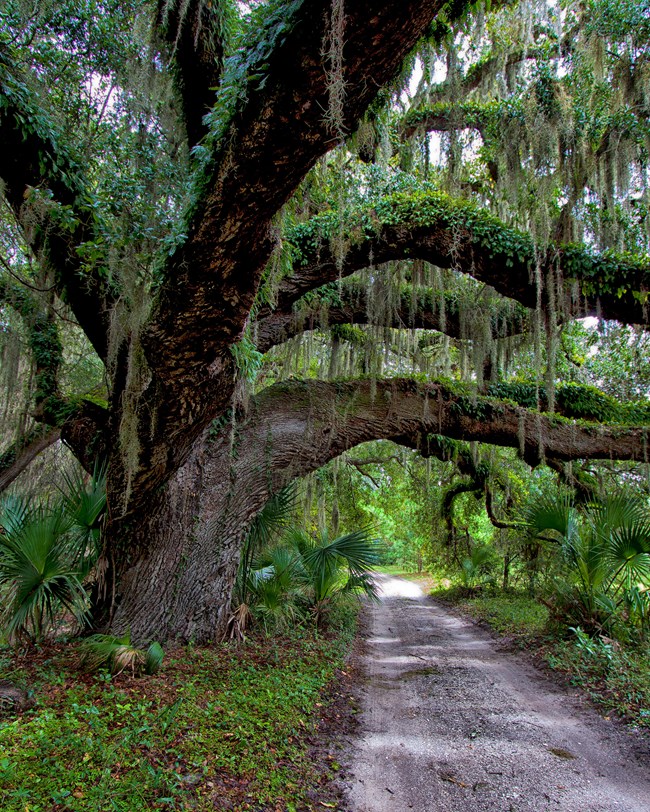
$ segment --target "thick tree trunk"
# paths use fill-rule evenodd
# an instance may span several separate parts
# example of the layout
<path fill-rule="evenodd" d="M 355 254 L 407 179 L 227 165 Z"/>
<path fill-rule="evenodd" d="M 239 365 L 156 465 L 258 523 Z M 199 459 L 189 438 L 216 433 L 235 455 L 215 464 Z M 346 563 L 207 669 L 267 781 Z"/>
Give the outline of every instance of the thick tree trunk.
<path fill-rule="evenodd" d="M 267 482 L 246 464 L 235 475 L 228 440 L 223 438 L 215 449 L 206 441 L 200 442 L 185 464 L 168 484 L 149 514 L 138 522 L 138 538 L 147 537 L 154 542 L 141 547 L 139 557 L 121 575 L 111 627 L 116 631 L 131 630 L 132 638 L 140 642 L 175 639 L 203 643 L 223 637 L 229 616 L 231 594 L 238 567 L 242 541 L 252 518 L 263 506 L 270 494 Z M 248 460 L 253 461 L 257 455 L 247 454 Z"/>
<path fill-rule="evenodd" d="M 251 521 L 271 495 L 297 477 L 302 476 L 364 441 L 385 438 L 434 454 L 437 434 L 522 447 L 527 456 L 538 459 L 540 441 L 548 454 L 561 458 L 597 457 L 642 458 L 641 429 L 593 429 L 569 422 L 559 422 L 512 405 L 469 405 L 438 384 L 419 384 L 407 379 L 337 383 L 291 381 L 270 386 L 252 400 L 247 415 L 240 415 L 214 439 L 206 432 L 179 471 L 138 516 L 132 526 L 112 524 L 105 558 L 107 577 L 103 608 L 105 625 L 118 632 L 130 629 L 133 641 L 193 640 L 202 643 L 219 638 L 225 633 L 230 609 L 230 598 L 238 567 L 241 545 Z"/>

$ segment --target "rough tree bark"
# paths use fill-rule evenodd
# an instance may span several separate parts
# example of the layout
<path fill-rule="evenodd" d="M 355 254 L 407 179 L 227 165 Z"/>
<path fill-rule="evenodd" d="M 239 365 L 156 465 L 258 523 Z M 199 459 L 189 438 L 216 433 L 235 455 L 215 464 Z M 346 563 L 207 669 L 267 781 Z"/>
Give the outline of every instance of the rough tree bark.
<path fill-rule="evenodd" d="M 271 495 L 296 478 L 311 472 L 350 448 L 370 440 L 386 438 L 419 450 L 425 455 L 441 454 L 438 435 L 520 448 L 525 458 L 535 464 L 545 454 L 557 459 L 592 458 L 644 459 L 643 429 L 633 428 L 610 429 L 540 415 L 518 407 L 484 399 L 479 412 L 464 413 L 467 403 L 439 384 L 418 384 L 405 378 L 372 383 L 368 381 L 337 383 L 291 381 L 270 386 L 251 401 L 247 414 L 241 414 L 213 440 L 207 435 L 153 504 L 146 523 L 138 522 L 138 553 L 123 571 L 110 623 L 118 632 L 129 628 L 134 640 L 177 639 L 207 642 L 225 633 L 241 544 L 251 520 Z"/>

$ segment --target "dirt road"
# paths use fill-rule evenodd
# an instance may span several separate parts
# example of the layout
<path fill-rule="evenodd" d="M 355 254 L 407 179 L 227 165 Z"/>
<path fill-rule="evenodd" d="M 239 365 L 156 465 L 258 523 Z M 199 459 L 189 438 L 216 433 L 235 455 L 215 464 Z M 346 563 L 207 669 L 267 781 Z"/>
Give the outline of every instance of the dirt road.
<path fill-rule="evenodd" d="M 351 750 L 350 812 L 457 812 L 491 810 L 506 812 L 557 810 L 564 812 L 650 812 L 650 743 L 607 722 L 568 693 L 562 691 L 515 655 L 499 651 L 491 637 L 468 621 L 457 618 L 425 598 L 416 584 L 383 576 L 383 603 L 370 609 L 372 616 L 364 667 L 360 737 Z"/>

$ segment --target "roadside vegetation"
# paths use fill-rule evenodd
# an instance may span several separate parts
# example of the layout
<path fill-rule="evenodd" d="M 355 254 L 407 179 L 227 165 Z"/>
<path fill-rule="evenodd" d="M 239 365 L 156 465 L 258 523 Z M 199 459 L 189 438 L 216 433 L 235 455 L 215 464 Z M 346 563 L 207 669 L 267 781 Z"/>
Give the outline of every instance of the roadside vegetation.
<path fill-rule="evenodd" d="M 606 713 L 618 716 L 633 726 L 650 731 L 650 646 L 647 640 L 624 641 L 597 634 L 590 636 L 580 627 L 568 627 L 550 622 L 548 607 L 537 598 L 531 598 L 528 594 L 514 591 L 506 593 L 486 587 L 479 587 L 468 591 L 465 587 L 435 588 L 431 595 L 456 609 L 484 623 L 515 646 L 526 649 L 569 683 L 585 691 Z"/>
<path fill-rule="evenodd" d="M 148 809 L 192 810 L 313 810 L 336 805 L 327 784 L 338 768 L 335 750 L 310 747 L 323 717 L 340 712 L 327 691 L 333 680 L 345 681 L 341 674 L 354 626 L 352 614 L 345 614 L 345 627 L 325 636 L 303 628 L 272 637 L 256 636 L 236 645 L 222 643 L 206 648 L 187 647 L 166 652 L 164 669 L 155 676 L 135 678 L 128 668 L 116 677 L 104 670 L 88 676 L 72 664 L 69 644 L 47 644 L 23 656 L 10 657 L 5 649 L 0 660 L 2 675 L 27 694 L 29 707 L 17 716 L 6 708 L 0 717 L 0 807 L 4 812 L 129 811 Z"/>
<path fill-rule="evenodd" d="M 97 546 L 105 505 L 103 478 L 100 473 L 91 479 L 68 480 L 62 490 L 43 499 L 5 499 L 0 509 L 0 586 L 3 609 L 0 643 L 0 808 L 5 812 L 124 811 L 140 809 L 311 810 L 337 806 L 332 780 L 339 768 L 333 741 L 351 712 L 344 688 L 346 661 L 355 631 L 359 594 L 375 595 L 369 570 L 378 563 L 378 545 L 366 529 L 336 536 L 295 526 L 295 493 L 282 491 L 259 515 L 247 539 L 229 628 L 231 639 L 205 647 L 162 648 L 155 640 L 140 648 L 128 635 L 82 635 L 97 579 Z"/>
<path fill-rule="evenodd" d="M 592 698 L 639 727 L 650 728 L 650 637 L 649 633 L 650 517 L 646 498 L 624 491 L 599 498 L 594 497 L 580 506 L 566 490 L 535 496 L 523 512 L 522 534 L 529 545 L 545 545 L 546 570 L 530 581 L 526 592 L 497 589 L 487 553 L 476 567 L 468 557 L 461 564 L 462 585 L 453 588 L 434 591 L 435 595 L 488 624 L 494 630 L 536 650 L 550 666 L 587 691 Z M 466 573 L 472 572 L 471 585 Z"/>

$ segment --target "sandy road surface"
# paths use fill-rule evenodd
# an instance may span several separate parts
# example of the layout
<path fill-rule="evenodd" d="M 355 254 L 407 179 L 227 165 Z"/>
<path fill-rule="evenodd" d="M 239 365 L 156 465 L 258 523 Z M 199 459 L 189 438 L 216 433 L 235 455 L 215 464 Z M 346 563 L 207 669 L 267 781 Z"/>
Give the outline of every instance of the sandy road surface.
<path fill-rule="evenodd" d="M 491 637 L 476 626 L 452 615 L 423 596 L 417 584 L 383 576 L 383 603 L 370 609 L 372 616 L 364 665 L 365 675 L 361 703 L 362 711 L 359 738 L 351 750 L 349 812 L 455 812 L 491 810 L 506 812 L 557 810 L 564 812 L 650 812 L 650 743 L 607 722 L 510 653 L 497 650 Z"/>

